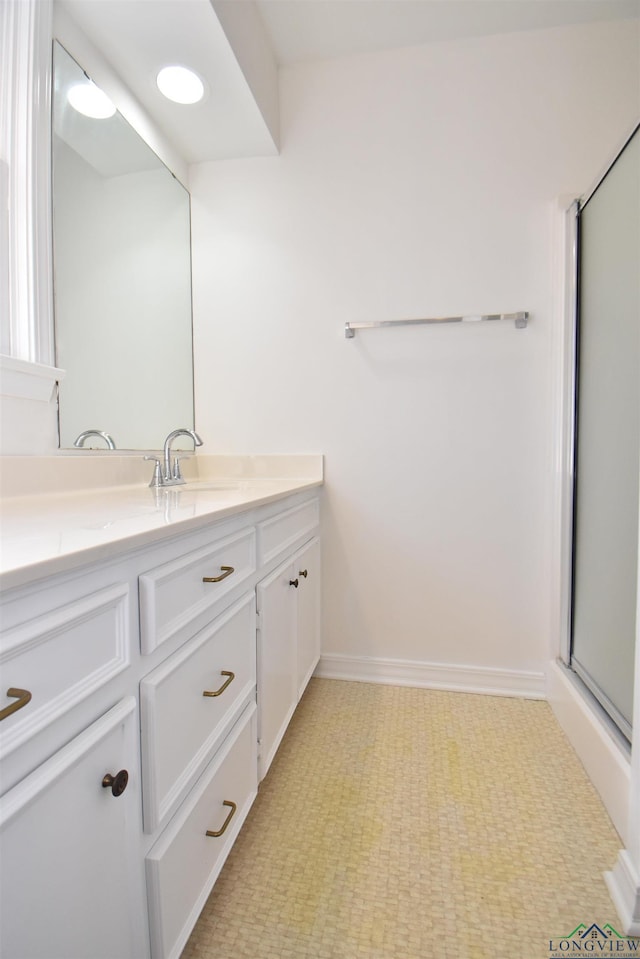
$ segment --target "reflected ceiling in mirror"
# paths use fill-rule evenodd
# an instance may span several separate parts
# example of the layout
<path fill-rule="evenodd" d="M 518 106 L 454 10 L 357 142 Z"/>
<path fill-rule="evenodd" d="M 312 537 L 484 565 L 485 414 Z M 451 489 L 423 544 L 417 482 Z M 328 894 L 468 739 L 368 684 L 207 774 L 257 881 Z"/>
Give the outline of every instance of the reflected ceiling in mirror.
<path fill-rule="evenodd" d="M 118 449 L 159 449 L 169 431 L 177 427 L 194 428 L 191 294 L 190 195 L 118 111 L 102 120 L 85 116 L 70 104 L 69 89 L 92 82 L 81 68 L 57 42 L 54 46 L 53 145 L 53 195 L 56 364 L 66 372 L 59 393 L 60 447 L 69 449 L 87 429 L 109 434 Z M 103 437 L 89 436 L 85 447 L 106 448 Z"/>

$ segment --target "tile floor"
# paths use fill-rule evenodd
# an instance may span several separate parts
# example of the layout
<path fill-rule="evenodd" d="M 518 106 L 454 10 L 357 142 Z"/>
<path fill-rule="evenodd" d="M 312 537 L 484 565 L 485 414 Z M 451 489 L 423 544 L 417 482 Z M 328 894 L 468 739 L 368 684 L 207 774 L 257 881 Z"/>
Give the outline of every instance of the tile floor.
<path fill-rule="evenodd" d="M 577 758 L 544 702 L 314 679 L 301 702 L 249 816 L 182 955 L 182 959 L 540 959 L 550 956 L 549 939 L 568 936 L 581 922 L 620 925 L 601 875 L 614 864 L 621 842 Z"/>

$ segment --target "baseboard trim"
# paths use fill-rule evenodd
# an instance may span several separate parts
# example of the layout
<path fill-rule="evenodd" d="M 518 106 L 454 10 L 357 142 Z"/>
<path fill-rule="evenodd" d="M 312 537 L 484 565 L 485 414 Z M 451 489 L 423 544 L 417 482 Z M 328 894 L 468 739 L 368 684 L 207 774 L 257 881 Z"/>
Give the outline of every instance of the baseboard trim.
<path fill-rule="evenodd" d="M 322 655 L 314 675 L 322 678 L 396 685 L 489 695 L 542 699 L 546 698 L 544 673 L 531 672 L 451 664 L 443 664 L 329 653 Z"/>
<path fill-rule="evenodd" d="M 631 779 L 630 762 L 598 716 L 593 711 L 579 690 L 567 675 L 565 667 L 555 662 L 549 664 L 547 676 L 547 698 L 559 723 L 577 754 L 589 778 L 599 794 L 614 826 L 626 845 L 628 840 L 630 783 Z"/>
<path fill-rule="evenodd" d="M 617 862 L 611 871 L 604 874 L 610 894 L 624 927 L 625 934 L 629 936 L 640 936 L 640 875 L 634 867 L 627 850 L 621 850 Z"/>

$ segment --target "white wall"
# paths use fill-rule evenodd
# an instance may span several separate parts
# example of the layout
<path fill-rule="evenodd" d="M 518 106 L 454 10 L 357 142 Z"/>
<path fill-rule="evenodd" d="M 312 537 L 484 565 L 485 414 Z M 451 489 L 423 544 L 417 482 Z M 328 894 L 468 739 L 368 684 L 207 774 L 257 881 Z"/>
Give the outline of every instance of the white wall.
<path fill-rule="evenodd" d="M 524 672 L 524 685 L 539 691 L 548 651 L 552 424 L 550 396 L 552 327 L 552 214 L 557 196 L 585 189 L 639 111 L 638 22 L 582 26 L 441 44 L 284 69 L 281 74 L 281 157 L 197 165 L 189 171 L 193 199 L 196 420 L 216 453 L 323 452 L 326 456 L 324 575 L 324 651 L 338 671 L 358 668 L 332 655 Z M 341 331 L 345 321 L 524 310 L 533 315 L 526 332 L 507 323 L 365 331 L 348 342 Z M 494 675 L 490 686 L 509 685 L 515 677 Z"/>

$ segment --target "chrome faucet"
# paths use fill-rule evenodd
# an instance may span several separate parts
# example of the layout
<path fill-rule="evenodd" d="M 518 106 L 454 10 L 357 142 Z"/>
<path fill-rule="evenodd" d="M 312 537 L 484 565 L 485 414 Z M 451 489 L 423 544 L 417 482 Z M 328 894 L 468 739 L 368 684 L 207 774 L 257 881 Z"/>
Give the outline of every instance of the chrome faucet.
<path fill-rule="evenodd" d="M 116 449 L 116 445 L 111 435 L 106 432 L 93 429 L 82 431 L 75 440 L 73 446 L 79 448 L 83 448 L 86 439 L 92 436 L 96 436 L 101 438 L 105 441 L 108 448 L 111 449 Z"/>
<path fill-rule="evenodd" d="M 145 456 L 146 459 L 155 461 L 155 467 L 153 476 L 149 486 L 153 488 L 180 485 L 185 483 L 180 467 L 180 459 L 176 454 L 172 465 L 171 456 L 171 447 L 174 440 L 181 435 L 189 436 L 196 447 L 202 446 L 203 442 L 197 433 L 193 430 L 181 428 L 171 431 L 167 436 L 164 443 L 163 465 L 158 457 Z"/>

